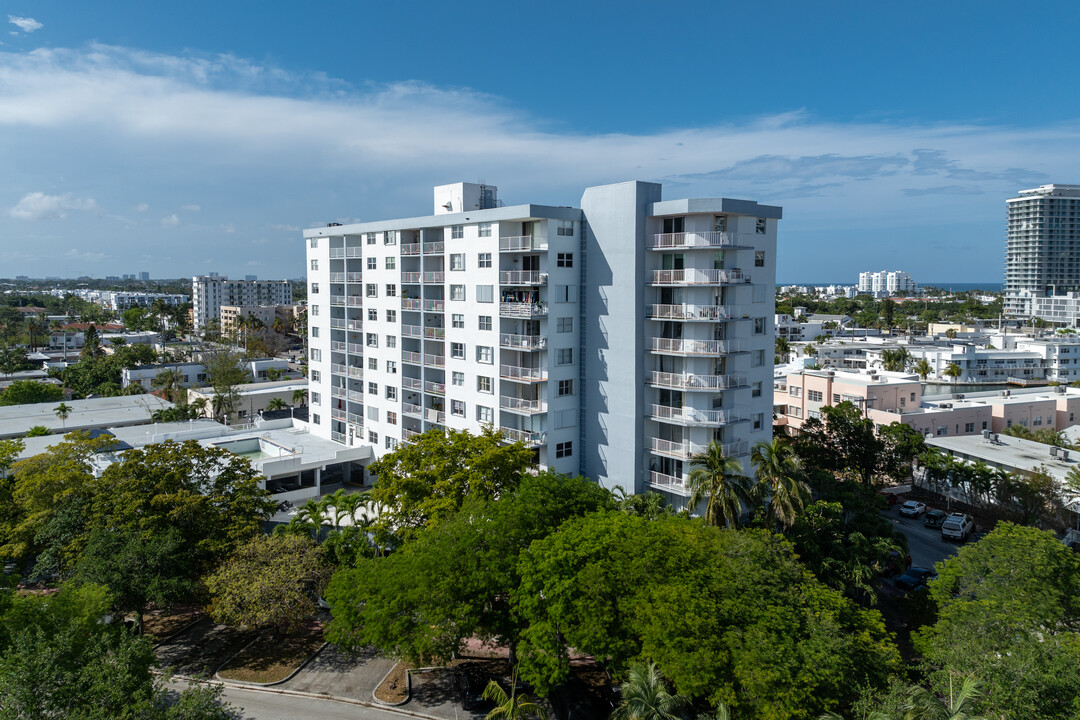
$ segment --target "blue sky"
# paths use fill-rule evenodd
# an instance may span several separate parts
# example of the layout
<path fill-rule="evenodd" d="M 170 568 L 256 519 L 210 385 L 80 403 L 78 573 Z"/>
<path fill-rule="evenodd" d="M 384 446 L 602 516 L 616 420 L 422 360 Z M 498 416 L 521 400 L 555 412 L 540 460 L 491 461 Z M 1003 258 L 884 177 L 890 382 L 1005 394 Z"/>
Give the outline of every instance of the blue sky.
<path fill-rule="evenodd" d="M 1080 99 L 1073 70 L 1080 3 L 1022 6 L 1001 2 L 718 2 L 374 3 L 276 2 L 0 2 L 0 204 L 0 275 L 106 275 L 146 270 L 163 278 L 210 272 L 278 277 L 303 274 L 302 226 L 427 213 L 433 184 L 482 178 L 499 186 L 503 201 L 576 204 L 587 185 L 633 179 L 664 182 L 666 197 L 729 196 L 783 205 L 777 279 L 854 282 L 859 269 L 907 269 L 920 282 L 998 281 L 1004 256 L 1004 199 L 1017 190 L 1048 182 L 1080 183 Z"/>

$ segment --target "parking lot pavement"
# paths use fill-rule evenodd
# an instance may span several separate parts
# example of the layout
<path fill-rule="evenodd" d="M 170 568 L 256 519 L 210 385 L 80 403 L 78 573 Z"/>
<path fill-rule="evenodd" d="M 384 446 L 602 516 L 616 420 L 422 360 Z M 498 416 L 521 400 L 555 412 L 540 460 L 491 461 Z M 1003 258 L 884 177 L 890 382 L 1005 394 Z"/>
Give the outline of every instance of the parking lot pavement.
<path fill-rule="evenodd" d="M 452 669 L 447 668 L 415 671 L 411 673 L 412 684 L 411 689 L 411 702 L 405 707 L 414 711 L 449 720 L 478 720 L 484 717 L 487 710 L 470 712 L 463 709 L 454 690 Z"/>
<path fill-rule="evenodd" d="M 898 505 L 883 513 L 893 524 L 894 528 L 906 537 L 913 566 L 931 568 L 938 562 L 956 553 L 958 548 L 957 544 L 943 541 L 940 537 L 940 528 L 928 528 L 923 525 L 922 517 L 912 518 L 899 516 Z"/>
<path fill-rule="evenodd" d="M 346 655 L 338 651 L 334 645 L 328 645 L 317 655 L 295 676 L 277 687 L 281 689 L 345 697 L 373 703 L 372 692 L 395 664 L 394 660 L 378 655 L 372 648 L 353 655 Z"/>

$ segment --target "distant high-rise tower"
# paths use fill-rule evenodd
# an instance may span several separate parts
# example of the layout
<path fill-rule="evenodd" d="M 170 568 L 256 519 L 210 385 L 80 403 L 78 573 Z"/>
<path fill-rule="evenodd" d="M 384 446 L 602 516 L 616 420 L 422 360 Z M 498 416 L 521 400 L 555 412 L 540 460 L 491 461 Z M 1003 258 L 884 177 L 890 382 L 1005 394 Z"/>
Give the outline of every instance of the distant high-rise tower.
<path fill-rule="evenodd" d="M 1018 192 L 1018 196 L 1007 200 L 1008 220 L 1005 271 L 1005 308 L 1008 313 L 1024 316 L 1035 316 L 1076 327 L 1080 322 L 1080 185 L 1051 185 Z"/>
<path fill-rule="evenodd" d="M 150 273 L 145 271 L 139 272 L 139 280 L 143 282 L 148 282 L 150 279 Z"/>

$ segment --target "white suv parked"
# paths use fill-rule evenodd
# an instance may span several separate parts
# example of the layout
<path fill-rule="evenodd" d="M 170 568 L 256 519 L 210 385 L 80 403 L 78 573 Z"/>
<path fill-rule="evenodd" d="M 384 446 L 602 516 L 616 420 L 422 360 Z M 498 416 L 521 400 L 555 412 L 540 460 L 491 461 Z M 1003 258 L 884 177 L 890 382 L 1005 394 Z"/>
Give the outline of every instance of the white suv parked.
<path fill-rule="evenodd" d="M 974 530 L 974 523 L 971 517 L 962 513 L 952 513 L 946 518 L 941 527 L 941 540 L 955 540 L 961 542 L 967 539 Z"/>

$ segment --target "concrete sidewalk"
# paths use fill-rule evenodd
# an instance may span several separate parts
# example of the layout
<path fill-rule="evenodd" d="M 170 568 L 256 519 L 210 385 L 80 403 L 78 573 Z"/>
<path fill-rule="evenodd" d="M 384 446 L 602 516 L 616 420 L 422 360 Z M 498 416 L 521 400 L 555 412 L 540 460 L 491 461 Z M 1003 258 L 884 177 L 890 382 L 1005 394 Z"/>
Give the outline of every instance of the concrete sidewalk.
<path fill-rule="evenodd" d="M 327 645 L 294 677 L 274 687 L 285 690 L 346 697 L 365 702 L 374 702 L 372 692 L 395 664 L 394 660 L 381 656 L 372 648 L 367 648 L 358 654 L 346 655 L 332 645 Z"/>

